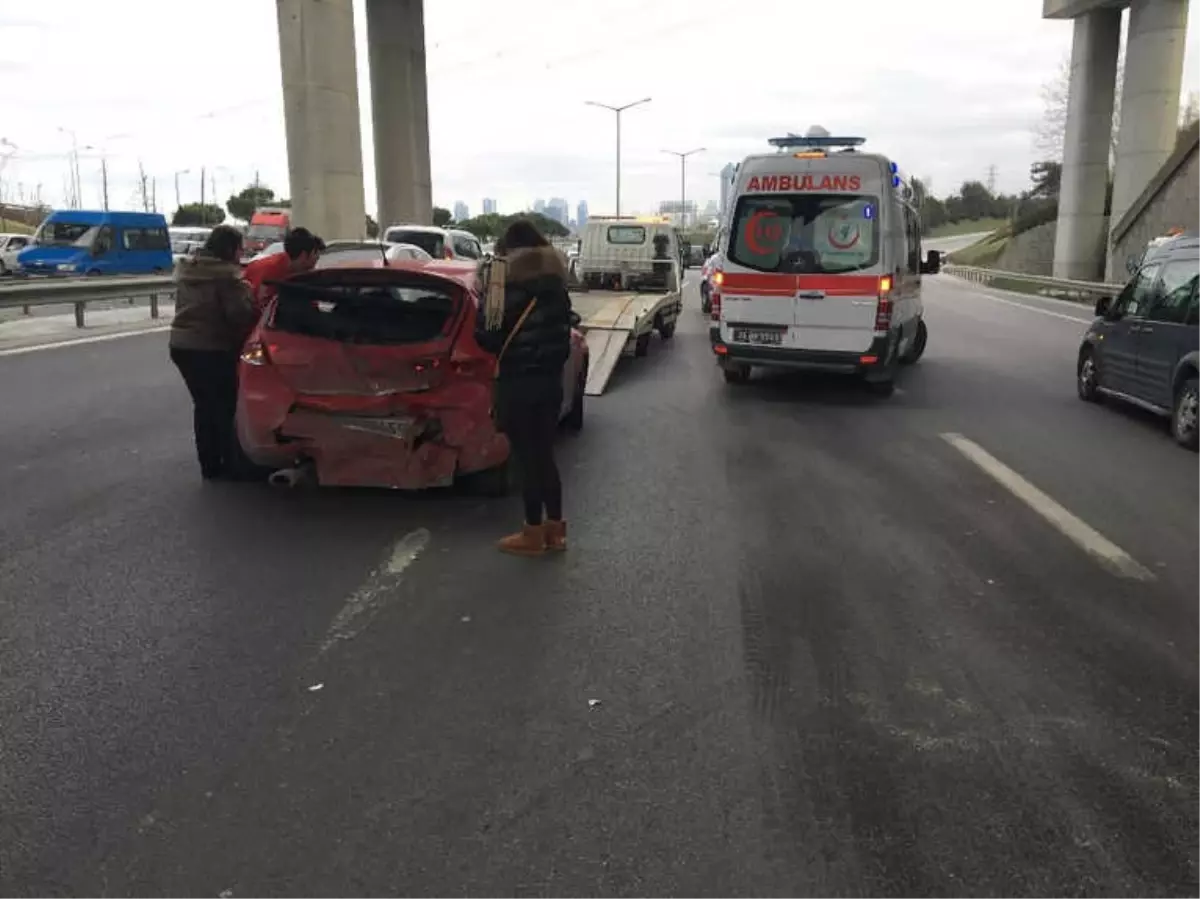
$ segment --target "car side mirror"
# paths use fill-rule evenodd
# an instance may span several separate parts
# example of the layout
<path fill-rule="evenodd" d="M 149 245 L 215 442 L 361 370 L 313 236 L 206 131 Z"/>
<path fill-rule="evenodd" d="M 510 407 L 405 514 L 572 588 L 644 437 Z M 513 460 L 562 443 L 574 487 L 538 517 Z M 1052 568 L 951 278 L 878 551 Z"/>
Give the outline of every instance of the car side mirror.
<path fill-rule="evenodd" d="M 1102 296 L 1097 301 L 1094 309 L 1096 317 L 1107 317 L 1112 307 L 1112 298 L 1107 296 Z"/>
<path fill-rule="evenodd" d="M 941 266 L 941 253 L 937 250 L 930 250 L 927 254 L 926 262 L 920 266 L 921 274 L 939 274 Z"/>

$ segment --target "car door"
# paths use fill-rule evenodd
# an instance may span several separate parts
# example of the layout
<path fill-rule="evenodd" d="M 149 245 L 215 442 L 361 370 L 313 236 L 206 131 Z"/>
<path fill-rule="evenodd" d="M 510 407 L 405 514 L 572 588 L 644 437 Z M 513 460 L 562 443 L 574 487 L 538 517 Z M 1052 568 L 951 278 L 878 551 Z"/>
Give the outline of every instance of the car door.
<path fill-rule="evenodd" d="M 1136 397 L 1161 408 L 1170 409 L 1173 401 L 1172 383 L 1176 364 L 1181 357 L 1196 346 L 1195 323 L 1188 323 L 1189 312 L 1195 309 L 1198 281 L 1200 277 L 1200 259 L 1185 258 L 1165 261 L 1137 332 L 1137 370 Z"/>
<path fill-rule="evenodd" d="M 1142 267 L 1116 299 L 1099 330 L 1098 338 L 1100 383 L 1104 388 L 1131 395 L 1137 396 L 1137 345 L 1144 312 L 1161 269 L 1161 263 L 1155 262 Z"/>

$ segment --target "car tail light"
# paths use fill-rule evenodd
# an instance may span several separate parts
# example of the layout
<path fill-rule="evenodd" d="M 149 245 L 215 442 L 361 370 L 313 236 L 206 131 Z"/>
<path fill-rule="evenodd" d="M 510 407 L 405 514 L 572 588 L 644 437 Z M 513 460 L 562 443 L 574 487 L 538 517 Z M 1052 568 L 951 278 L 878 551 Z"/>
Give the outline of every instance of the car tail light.
<path fill-rule="evenodd" d="M 443 248 L 443 258 L 451 261 L 454 257 L 453 249 L 448 245 Z"/>
<path fill-rule="evenodd" d="M 267 345 L 257 339 L 246 345 L 240 357 L 242 362 L 250 365 L 261 366 L 270 364 L 270 354 Z"/>
<path fill-rule="evenodd" d="M 887 333 L 890 329 L 893 307 L 891 292 L 893 282 L 891 276 L 883 276 L 879 279 L 876 315 L 874 329 L 877 333 Z"/>
<path fill-rule="evenodd" d="M 439 369 L 441 365 L 441 359 L 435 357 L 416 361 L 413 365 L 413 372 L 420 374 L 429 371 L 435 371 Z"/>
<path fill-rule="evenodd" d="M 711 320 L 719 322 L 721 313 L 722 301 L 721 293 L 715 287 L 710 294 L 710 300 Z"/>

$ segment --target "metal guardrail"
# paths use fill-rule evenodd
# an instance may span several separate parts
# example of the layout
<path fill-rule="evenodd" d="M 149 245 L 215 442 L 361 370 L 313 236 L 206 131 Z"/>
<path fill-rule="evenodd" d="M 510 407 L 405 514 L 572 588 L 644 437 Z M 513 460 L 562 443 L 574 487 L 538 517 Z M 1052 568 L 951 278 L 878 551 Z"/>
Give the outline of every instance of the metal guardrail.
<path fill-rule="evenodd" d="M 1093 301 L 1100 297 L 1115 297 L 1126 286 L 1122 283 L 1079 281 L 969 266 L 946 264 L 941 267 L 941 272 L 958 277 L 973 283 L 990 285 L 996 282 L 1014 282 L 1042 289 L 1040 292 L 1082 301 Z"/>
<path fill-rule="evenodd" d="M 101 276 L 88 278 L 54 278 L 22 280 L 15 283 L 0 284 L 0 309 L 21 308 L 27 315 L 32 306 L 73 305 L 76 327 L 85 328 L 85 312 L 88 303 L 121 300 L 133 301 L 140 298 L 149 298 L 150 318 L 159 319 L 159 302 L 174 295 L 174 279 L 168 276 L 155 276 L 111 278 Z"/>

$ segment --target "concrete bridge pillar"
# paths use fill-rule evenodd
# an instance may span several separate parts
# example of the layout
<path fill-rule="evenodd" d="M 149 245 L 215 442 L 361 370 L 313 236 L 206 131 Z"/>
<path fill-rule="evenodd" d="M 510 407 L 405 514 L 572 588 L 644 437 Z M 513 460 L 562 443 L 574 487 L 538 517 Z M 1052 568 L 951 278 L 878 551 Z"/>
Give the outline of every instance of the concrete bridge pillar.
<path fill-rule="evenodd" d="M 368 43 L 371 78 L 378 216 L 381 228 L 397 222 L 432 224 L 432 203 L 423 0 L 367 0 Z"/>
<path fill-rule="evenodd" d="M 352 0 L 276 0 L 291 194 L 294 225 L 307 227 L 326 239 L 361 237 L 365 234 L 365 207 Z"/>
<path fill-rule="evenodd" d="M 1104 210 L 1106 196 L 1121 17 L 1120 8 L 1096 8 L 1075 17 L 1070 70 L 1069 93 L 1061 186 L 1052 276 L 1079 280 L 1099 280 L 1103 273 L 1107 232 Z"/>

